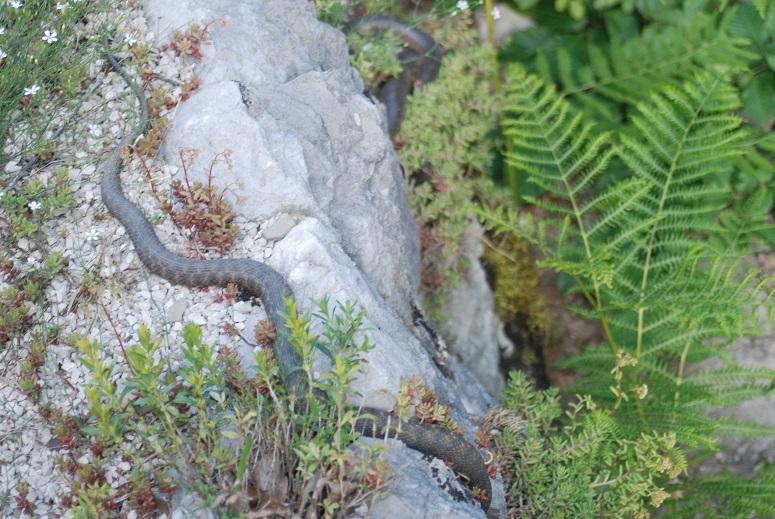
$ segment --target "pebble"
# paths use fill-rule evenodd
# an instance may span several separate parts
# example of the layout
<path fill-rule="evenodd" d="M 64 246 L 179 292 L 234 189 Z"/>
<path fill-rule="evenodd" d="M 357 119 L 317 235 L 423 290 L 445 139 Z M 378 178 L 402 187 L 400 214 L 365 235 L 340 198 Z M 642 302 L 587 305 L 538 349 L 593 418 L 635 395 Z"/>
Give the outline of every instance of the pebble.
<path fill-rule="evenodd" d="M 10 161 L 9 161 L 5 164 L 4 171 L 7 173 L 13 173 L 18 171 L 21 169 L 18 163 L 18 161 L 14 160 Z"/>
<path fill-rule="evenodd" d="M 166 311 L 167 319 L 170 321 L 181 321 L 185 312 L 186 308 L 188 307 L 188 303 L 186 299 L 181 298 L 176 300 L 168 307 Z"/>
<path fill-rule="evenodd" d="M 262 232 L 263 238 L 269 241 L 278 241 L 285 237 L 290 230 L 295 226 L 296 220 L 290 215 L 283 213 L 272 220 L 266 225 Z"/>

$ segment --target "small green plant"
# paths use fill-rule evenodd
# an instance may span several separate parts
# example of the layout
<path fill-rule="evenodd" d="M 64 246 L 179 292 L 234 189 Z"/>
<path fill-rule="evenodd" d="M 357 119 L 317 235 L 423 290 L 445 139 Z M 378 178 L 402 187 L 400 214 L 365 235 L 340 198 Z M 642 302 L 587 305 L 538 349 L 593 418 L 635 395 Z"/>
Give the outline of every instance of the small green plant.
<path fill-rule="evenodd" d="M 175 203 L 166 203 L 163 208 L 176 224 L 190 230 L 192 234 L 192 240 L 195 244 L 224 253 L 230 249 L 239 231 L 239 227 L 233 223 L 233 212 L 231 206 L 226 202 L 223 192 L 218 192 L 212 182 L 213 167 L 222 159 L 231 168 L 230 154 L 226 152 L 218 155 L 211 161 L 208 172 L 207 185 L 197 182 L 190 183 L 188 175 L 188 169 L 195 159 L 197 154 L 195 150 L 180 150 L 180 156 L 183 172 L 183 180 L 175 180 L 172 184 L 172 195 Z"/>
<path fill-rule="evenodd" d="M 510 513 L 520 517 L 570 518 L 647 518 L 670 494 L 660 483 L 676 477 L 686 471 L 686 462 L 673 433 L 645 433 L 631 439 L 622 437 L 615 421 L 606 410 L 597 407 L 589 397 L 580 397 L 563 413 L 557 388 L 536 392 L 522 372 L 512 372 L 505 391 L 502 406 L 491 411 L 485 419 L 486 428 L 501 431 L 492 441 L 496 464 L 504 477 Z"/>
<path fill-rule="evenodd" d="M 32 325 L 32 315 L 30 315 L 30 309 L 29 302 L 25 296 L 24 292 L 13 287 L 8 287 L 0 290 L 0 334 L 0 345 L 4 346 L 14 338 L 18 337 Z"/>
<path fill-rule="evenodd" d="M 388 31 L 381 34 L 364 36 L 356 32 L 349 32 L 348 37 L 348 44 L 352 53 L 351 61 L 353 65 L 360 73 L 367 83 L 374 86 L 381 84 L 390 76 L 399 76 L 403 67 L 398 55 L 403 47 L 399 37 Z"/>
<path fill-rule="evenodd" d="M 255 352 L 255 376 L 245 375 L 234 353 L 203 343 L 200 328 L 189 323 L 182 332 L 181 358 L 174 374 L 160 352 L 160 343 L 145 326 L 138 330 L 138 343 L 127 346 L 124 355 L 129 375 L 121 388 L 114 380 L 119 366 L 104 359 L 97 343 L 78 338 L 83 363 L 92 376 L 86 392 L 91 412 L 90 425 L 81 429 L 100 442 L 102 455 L 119 454 L 125 435 L 131 432 L 142 440 L 142 450 L 131 454 L 133 461 L 151 455 L 158 461 L 151 471 L 138 467 L 132 477 L 131 497 L 137 509 L 149 514 L 165 493 L 180 485 L 197 492 L 207 506 L 228 514 L 246 513 L 269 503 L 290 500 L 290 508 L 327 517 L 338 517 L 357 507 L 385 483 L 387 470 L 381 458 L 357 460 L 349 447 L 358 435 L 352 430 L 358 415 L 346 402 L 352 395 L 350 385 L 359 368 L 359 356 L 372 347 L 361 331 L 364 314 L 349 304 L 333 307 L 324 299 L 314 316 L 300 315 L 292 301 L 287 304 L 288 341 L 301 354 L 310 392 L 304 395 L 289 394 L 281 383 L 271 349 L 264 347 Z M 318 376 L 313 371 L 311 358 L 315 351 L 323 352 L 333 365 L 331 371 Z M 322 324 L 320 335 L 311 331 L 313 317 Z M 312 497 L 305 493 L 311 482 L 317 482 Z M 174 482 L 164 475 L 173 472 L 179 475 Z M 248 488 L 257 489 L 258 496 L 249 497 Z M 75 494 L 79 503 L 88 498 Z"/>
<path fill-rule="evenodd" d="M 177 55 L 185 56 L 189 56 L 196 60 L 200 60 L 203 57 L 201 47 L 204 42 L 209 30 L 210 24 L 204 26 L 200 26 L 196 24 L 192 24 L 183 31 L 175 31 L 172 38 L 171 42 L 162 47 L 162 50 L 169 48 L 173 49 Z"/>
<path fill-rule="evenodd" d="M 29 491 L 29 484 L 25 481 L 21 481 L 16 485 L 17 494 L 15 499 L 16 503 L 16 508 L 21 512 L 31 512 L 33 508 L 33 504 L 29 501 L 28 497 Z"/>
<path fill-rule="evenodd" d="M 8 233 L 3 241 L 8 245 L 25 238 L 36 238 L 41 225 L 45 221 L 53 217 L 60 216 L 73 207 L 72 195 L 69 187 L 66 168 L 59 168 L 56 173 L 53 185 L 47 188 L 38 178 L 34 177 L 27 180 L 17 192 L 7 191 L 0 192 L 0 207 L 8 216 L 5 222 L 0 219 L 0 224 L 8 227 Z M 40 250 L 47 250 L 42 245 Z"/>

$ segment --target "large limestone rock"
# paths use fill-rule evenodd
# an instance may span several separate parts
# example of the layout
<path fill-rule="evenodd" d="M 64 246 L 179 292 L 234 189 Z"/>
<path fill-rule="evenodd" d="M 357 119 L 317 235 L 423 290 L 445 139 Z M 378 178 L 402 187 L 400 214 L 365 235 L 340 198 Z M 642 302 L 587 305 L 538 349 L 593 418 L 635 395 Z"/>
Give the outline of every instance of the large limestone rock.
<path fill-rule="evenodd" d="M 228 150 L 232 165 L 216 164 L 213 181 L 221 188 L 228 186 L 227 197 L 240 215 L 262 222 L 263 235 L 276 241 L 268 263 L 286 277 L 302 309 L 311 309 L 314 301 L 326 295 L 334 301 L 354 301 L 366 310 L 368 335 L 375 346 L 364 366 L 364 375 L 355 385 L 368 405 L 390 408 L 401 379 L 416 375 L 436 390 L 440 400 L 452 406 L 455 418 L 472 433 L 471 412 L 482 413 L 490 400 L 463 365 L 453 370 L 466 384 L 465 399 L 453 381 L 442 376 L 432 360 L 428 345 L 420 342 L 411 329 L 411 308 L 419 281 L 419 251 L 417 231 L 408 208 L 402 177 L 386 131 L 381 109 L 362 94 L 363 84 L 349 64 L 345 39 L 340 32 L 316 20 L 313 7 L 303 0 L 268 0 L 252 3 L 239 0 L 144 0 L 149 23 L 164 41 L 173 29 L 192 23 L 209 24 L 208 41 L 202 46 L 204 57 L 196 70 L 203 86 L 177 111 L 162 150 L 167 161 L 177 164 L 179 147 L 198 149 L 198 160 L 188 169 L 192 180 L 202 180 L 214 156 Z M 453 485 L 439 485 L 422 458 L 398 443 L 391 447 L 391 461 L 402 464 L 391 493 L 370 512 L 370 517 L 428 517 L 483 517 L 482 509 L 467 504 Z M 258 308 L 247 324 L 251 327 L 262 315 Z M 497 488 L 494 505 L 502 507 L 503 497 Z"/>

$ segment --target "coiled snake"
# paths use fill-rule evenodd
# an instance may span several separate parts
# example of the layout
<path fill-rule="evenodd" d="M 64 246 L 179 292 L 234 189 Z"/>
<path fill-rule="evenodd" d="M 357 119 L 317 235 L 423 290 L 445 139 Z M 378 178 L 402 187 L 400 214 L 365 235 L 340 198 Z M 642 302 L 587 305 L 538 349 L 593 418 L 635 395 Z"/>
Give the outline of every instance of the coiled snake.
<path fill-rule="evenodd" d="M 122 189 L 120 177 L 123 149 L 137 140 L 149 127 L 150 122 L 146 100 L 142 88 L 106 49 L 106 58 L 111 66 L 125 81 L 139 102 L 140 116 L 138 123 L 118 144 L 102 166 L 101 193 L 103 202 L 111 213 L 125 228 L 142 263 L 153 273 L 174 283 L 193 287 L 208 286 L 224 286 L 232 282 L 244 291 L 260 299 L 270 321 L 278 332 L 273 348 L 286 389 L 297 395 L 306 395 L 306 384 L 298 368 L 302 360 L 288 342 L 285 324 L 282 315 L 285 299 L 293 296 L 291 289 L 279 273 L 267 265 L 248 259 L 228 259 L 192 260 L 170 251 L 159 239 L 152 226 L 138 206 L 127 199 Z M 354 429 L 365 436 L 380 438 L 388 433 L 413 449 L 449 462 L 456 471 L 466 477 L 472 486 L 482 490 L 482 508 L 488 510 L 491 497 L 491 485 L 487 469 L 478 450 L 461 436 L 439 427 L 412 421 L 397 422 L 397 418 L 382 410 L 363 407 Z M 424 33 L 404 26 L 401 30 L 417 38 Z M 389 28 L 396 28 L 392 21 Z"/>

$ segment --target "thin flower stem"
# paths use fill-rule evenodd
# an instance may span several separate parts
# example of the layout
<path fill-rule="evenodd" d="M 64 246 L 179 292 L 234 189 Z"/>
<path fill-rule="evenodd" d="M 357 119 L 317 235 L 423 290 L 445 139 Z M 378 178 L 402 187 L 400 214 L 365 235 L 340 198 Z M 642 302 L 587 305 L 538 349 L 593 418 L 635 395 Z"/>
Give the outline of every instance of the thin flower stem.
<path fill-rule="evenodd" d="M 501 104 L 502 87 L 495 35 L 492 0 L 485 0 L 485 11 L 487 34 L 487 40 L 491 53 L 491 58 L 493 69 L 492 79 L 493 93 L 496 98 L 497 113 L 499 130 L 503 139 L 505 154 L 504 166 L 508 185 L 514 203 L 518 205 L 519 195 L 517 181 L 517 173 L 513 166 L 509 163 L 508 158 L 513 152 L 511 142 L 504 134 L 505 123 L 506 119 Z"/>

